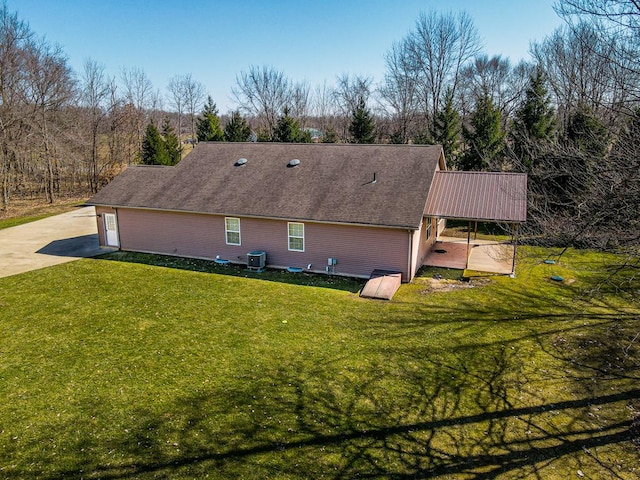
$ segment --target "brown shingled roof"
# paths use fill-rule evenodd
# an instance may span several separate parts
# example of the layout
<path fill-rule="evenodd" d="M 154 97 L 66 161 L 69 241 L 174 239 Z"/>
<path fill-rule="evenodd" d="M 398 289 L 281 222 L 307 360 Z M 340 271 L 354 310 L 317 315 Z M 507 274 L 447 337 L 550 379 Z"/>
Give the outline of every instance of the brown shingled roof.
<path fill-rule="evenodd" d="M 190 154 L 174 167 L 130 167 L 88 201 L 90 205 L 157 209 L 240 216 L 248 216 L 397 227 L 416 229 L 420 225 L 428 192 L 442 152 L 441 146 L 394 145 L 298 144 L 258 143 L 212 143 L 199 143 Z M 299 166 L 289 167 L 288 162 L 293 159 L 301 160 Z M 237 167 L 236 163 L 239 158 L 247 158 L 246 164 Z"/>
<path fill-rule="evenodd" d="M 425 215 L 446 218 L 493 221 L 516 223 L 526 222 L 527 192 L 527 174 L 488 172 L 447 171 L 438 171 L 435 175 L 425 209 Z"/>

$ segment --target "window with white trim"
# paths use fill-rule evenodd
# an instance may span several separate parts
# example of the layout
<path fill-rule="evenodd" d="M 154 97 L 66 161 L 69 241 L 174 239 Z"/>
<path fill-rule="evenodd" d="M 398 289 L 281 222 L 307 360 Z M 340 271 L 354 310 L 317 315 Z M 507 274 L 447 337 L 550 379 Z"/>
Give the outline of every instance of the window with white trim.
<path fill-rule="evenodd" d="M 425 220 L 425 239 L 426 241 L 430 240 L 432 231 L 432 218 L 430 217 L 426 217 Z"/>
<path fill-rule="evenodd" d="M 231 245 L 241 245 L 240 219 L 236 218 L 226 217 L 225 220 L 225 226 L 226 244 Z"/>
<path fill-rule="evenodd" d="M 304 252 L 304 224 L 300 223 L 288 222 L 288 250 L 293 251 L 297 251 Z"/>

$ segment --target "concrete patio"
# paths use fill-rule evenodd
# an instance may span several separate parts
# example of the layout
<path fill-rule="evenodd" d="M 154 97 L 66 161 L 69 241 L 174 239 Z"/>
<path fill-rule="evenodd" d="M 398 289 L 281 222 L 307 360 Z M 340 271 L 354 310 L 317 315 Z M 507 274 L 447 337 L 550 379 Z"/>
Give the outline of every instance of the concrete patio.
<path fill-rule="evenodd" d="M 427 266 L 459 269 L 498 274 L 512 274 L 514 246 L 510 244 L 487 240 L 472 240 L 467 244 L 467 238 L 439 237 L 437 242 L 433 245 L 422 265 Z"/>

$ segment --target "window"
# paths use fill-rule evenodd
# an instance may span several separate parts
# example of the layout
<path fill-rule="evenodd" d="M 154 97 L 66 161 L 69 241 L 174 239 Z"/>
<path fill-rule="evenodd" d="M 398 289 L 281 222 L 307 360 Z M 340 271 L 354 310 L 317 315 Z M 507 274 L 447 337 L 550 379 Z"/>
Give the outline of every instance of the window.
<path fill-rule="evenodd" d="M 291 251 L 299 251 L 304 252 L 304 223 L 297 223 L 289 222 L 288 225 L 288 249 Z"/>
<path fill-rule="evenodd" d="M 430 217 L 426 217 L 425 220 L 425 239 L 426 241 L 430 240 L 432 231 L 432 218 Z"/>
<path fill-rule="evenodd" d="M 225 218 L 225 223 L 226 243 L 229 245 L 241 245 L 240 220 L 239 218 Z"/>

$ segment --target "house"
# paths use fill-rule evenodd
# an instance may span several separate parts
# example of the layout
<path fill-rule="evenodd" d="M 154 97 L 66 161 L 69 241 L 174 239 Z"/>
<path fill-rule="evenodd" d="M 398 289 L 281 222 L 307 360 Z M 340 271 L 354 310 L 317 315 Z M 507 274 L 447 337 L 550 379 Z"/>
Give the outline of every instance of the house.
<path fill-rule="evenodd" d="M 232 263 L 353 276 L 366 278 L 376 269 L 401 273 L 402 281 L 410 281 L 422 264 L 442 226 L 437 215 L 426 215 L 425 209 L 436 173 L 447 170 L 441 146 L 405 145 L 298 144 L 260 143 L 201 143 L 175 167 L 131 166 L 87 202 L 96 207 L 100 245 L 127 250 L 216 260 L 221 263 Z M 522 195 L 519 191 L 517 223 L 525 220 L 522 214 Z"/>

